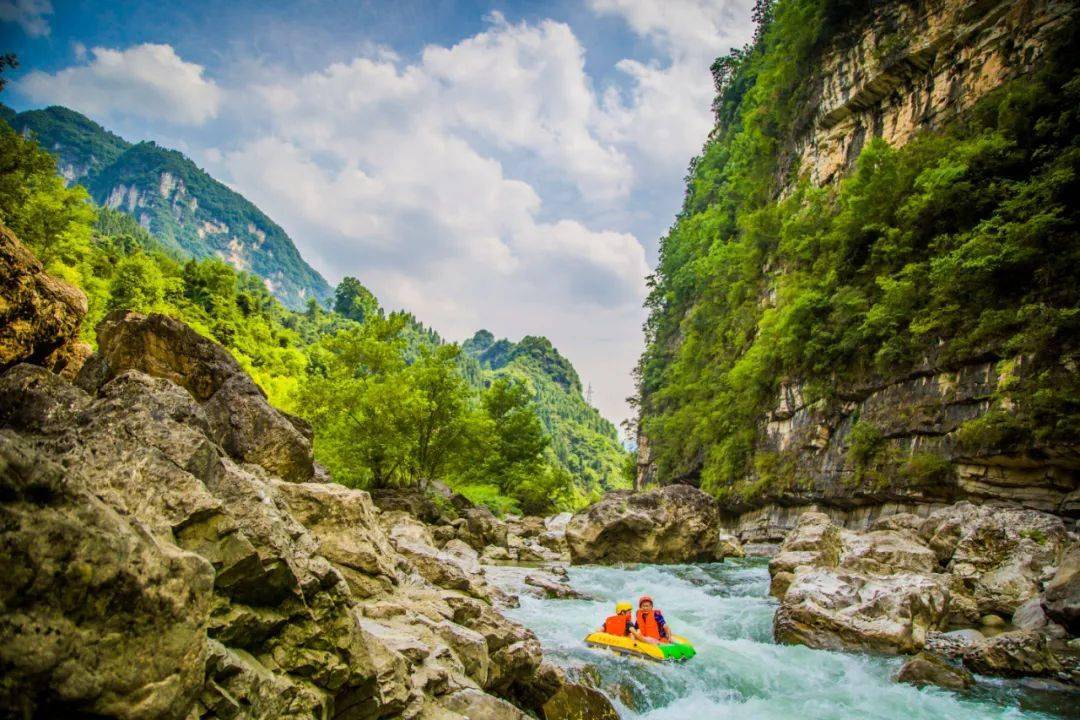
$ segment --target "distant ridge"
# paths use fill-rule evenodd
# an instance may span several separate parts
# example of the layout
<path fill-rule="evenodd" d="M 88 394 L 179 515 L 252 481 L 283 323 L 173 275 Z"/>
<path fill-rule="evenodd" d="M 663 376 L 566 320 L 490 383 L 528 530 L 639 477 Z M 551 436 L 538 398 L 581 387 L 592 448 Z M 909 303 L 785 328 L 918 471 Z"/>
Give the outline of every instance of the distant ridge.
<path fill-rule="evenodd" d="M 131 144 L 78 112 L 59 106 L 19 113 L 0 105 L 0 116 L 18 132 L 33 135 L 42 147 L 56 155 L 60 173 L 69 182 L 86 186 L 95 202 L 131 215 L 168 246 L 199 258 L 215 256 L 261 277 L 269 290 L 288 307 L 299 310 L 311 296 L 325 304 L 333 292 L 326 280 L 306 263 L 285 231 L 252 203 L 208 174 L 182 153 L 147 142 Z"/>

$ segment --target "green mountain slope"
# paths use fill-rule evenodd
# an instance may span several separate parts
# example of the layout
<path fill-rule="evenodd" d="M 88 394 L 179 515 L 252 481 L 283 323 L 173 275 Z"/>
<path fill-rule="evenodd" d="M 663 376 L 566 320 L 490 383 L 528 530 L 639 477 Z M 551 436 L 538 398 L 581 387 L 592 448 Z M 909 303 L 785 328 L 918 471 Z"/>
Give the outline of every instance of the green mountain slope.
<path fill-rule="evenodd" d="M 3 118 L 18 132 L 33 135 L 41 146 L 56 156 L 60 173 L 69 183 L 76 182 L 86 185 L 130 147 L 129 143 L 78 112 L 59 106 L 53 106 L 40 110 L 30 110 Z"/>
<path fill-rule="evenodd" d="M 551 439 L 551 448 L 558 462 L 573 475 L 583 490 L 593 492 L 627 486 L 630 480 L 625 474 L 627 452 L 620 446 L 617 428 L 584 400 L 580 379 L 572 364 L 554 348 L 546 337 L 525 336 L 518 344 L 505 339 L 497 340 L 488 330 L 481 330 L 463 344 L 465 354 L 475 359 L 481 366 L 485 380 L 506 375 L 522 382 L 531 392 L 541 420 Z"/>
<path fill-rule="evenodd" d="M 1015 76 L 977 96 L 955 97 L 955 116 L 921 122 L 904 145 L 865 133 L 832 183 L 816 184 L 813 163 L 798 164 L 807 134 L 844 113 L 811 121 L 822 105 L 822 73 L 838 67 L 868 22 L 887 28 L 889 4 L 867 4 L 857 13 L 843 0 L 779 0 L 766 4 L 756 43 L 715 62 L 717 123 L 701 155 L 691 163 L 683 209 L 662 243 L 648 308 L 647 347 L 638 366 L 642 432 L 650 452 L 652 480 L 698 482 L 738 512 L 770 501 L 790 505 L 853 497 L 875 502 L 956 494 L 961 473 L 1006 478 L 1010 461 L 1026 469 L 1001 483 L 1021 487 L 1043 472 L 1074 488 L 1073 455 L 1080 422 L 1080 291 L 1080 215 L 1076 201 L 1080 171 L 1080 55 L 1076 20 L 1061 24 L 1034 67 L 1020 54 Z M 865 68 L 906 56 L 905 73 L 920 69 L 918 28 L 909 34 L 893 33 L 888 52 L 867 55 L 850 71 L 855 78 L 875 79 Z M 882 70 L 890 92 L 846 88 L 848 116 L 907 91 L 915 98 L 923 86 Z M 964 17 L 981 29 L 996 20 L 985 4 L 973 4 Z M 963 373 L 983 379 L 956 389 Z M 1002 42 L 1003 58 L 1022 45 Z"/>
<path fill-rule="evenodd" d="M 326 281 L 304 261 L 286 232 L 249 201 L 210 176 L 181 153 L 147 142 L 132 145 L 80 114 L 60 106 L 17 113 L 10 122 L 18 132 L 34 136 L 40 145 L 58 157 L 58 168 L 67 181 L 85 185 L 97 203 L 130 214 L 168 246 L 198 258 L 219 257 L 238 269 L 262 277 L 266 287 L 288 307 L 299 310 L 311 296 L 324 303 L 332 293 Z"/>

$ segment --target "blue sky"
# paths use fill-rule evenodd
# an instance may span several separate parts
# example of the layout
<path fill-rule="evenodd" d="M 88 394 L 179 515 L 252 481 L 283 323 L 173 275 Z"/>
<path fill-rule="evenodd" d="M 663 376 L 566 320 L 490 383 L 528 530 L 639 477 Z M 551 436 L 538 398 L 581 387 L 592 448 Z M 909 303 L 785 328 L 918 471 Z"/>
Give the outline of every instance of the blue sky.
<path fill-rule="evenodd" d="M 546 335 L 576 364 L 602 412 L 617 422 L 628 414 L 624 399 L 633 391 L 630 372 L 641 349 L 645 277 L 655 263 L 657 242 L 677 213 L 687 163 L 699 150 L 710 127 L 711 59 L 750 39 L 749 0 L 590 0 L 583 2 L 280 2 L 50 2 L 46 0 L 0 0 L 0 51 L 15 51 L 21 62 L 1 100 L 19 110 L 53 104 L 72 106 L 130 140 L 151 139 L 186 152 L 210 173 L 240 191 L 286 229 L 308 261 L 334 284 L 344 275 L 357 275 L 390 308 L 407 308 L 450 339 L 463 339 L 482 326 L 499 336 Z"/>

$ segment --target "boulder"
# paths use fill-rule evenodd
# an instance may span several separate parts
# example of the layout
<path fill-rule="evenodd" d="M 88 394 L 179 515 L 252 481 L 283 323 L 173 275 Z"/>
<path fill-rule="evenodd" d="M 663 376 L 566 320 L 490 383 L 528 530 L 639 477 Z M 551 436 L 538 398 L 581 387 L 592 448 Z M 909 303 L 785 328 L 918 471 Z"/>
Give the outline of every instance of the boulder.
<path fill-rule="evenodd" d="M 974 679 L 970 672 L 962 667 L 954 666 L 939 656 L 925 651 L 919 653 L 901 667 L 896 676 L 896 681 L 922 687 L 928 685 L 933 685 L 952 690 L 962 690 L 972 687 L 975 683 Z"/>
<path fill-rule="evenodd" d="M 59 372 L 72 373 L 85 352 L 85 345 L 76 346 L 79 329 L 88 308 L 87 300 L 82 291 L 48 274 L 30 250 L 23 245 L 7 227 L 0 224 L 0 372 L 22 361 L 44 366 Z"/>
<path fill-rule="evenodd" d="M 1047 618 L 1042 605 L 1042 599 L 1039 597 L 1032 597 L 1021 605 L 1014 613 L 1012 619 L 1012 624 L 1017 628 L 1023 630 L 1037 630 L 1046 627 L 1047 623 Z"/>
<path fill-rule="evenodd" d="M 466 688 L 440 698 L 439 703 L 442 707 L 468 720 L 526 720 L 524 713 L 508 702 L 491 696 L 474 689 Z"/>
<path fill-rule="evenodd" d="M 656 563 L 672 563 L 716 560 L 719 532 L 719 510 L 714 498 L 695 488 L 685 485 L 673 485 L 640 493 L 614 492 L 574 516 L 565 530 L 572 563 L 615 563 L 633 561 Z"/>
<path fill-rule="evenodd" d="M 108 382 L 129 370 L 137 370 L 148 375 L 166 379 L 187 390 L 205 409 L 213 430 L 213 439 L 240 461 L 253 463 L 286 480 L 300 482 L 311 480 L 314 475 L 310 427 L 299 418 L 280 412 L 269 405 L 264 394 L 225 348 L 197 333 L 184 323 L 160 314 L 144 315 L 132 312 L 114 311 L 97 326 L 98 352 L 85 363 L 77 377 L 76 383 L 93 395 Z"/>
<path fill-rule="evenodd" d="M 544 720 L 619 720 L 619 716 L 608 698 L 598 690 L 581 684 L 567 683 L 549 700 L 543 706 Z"/>
<path fill-rule="evenodd" d="M 966 654 L 986 640 L 985 636 L 978 630 L 971 628 L 967 628 L 945 632 L 931 631 L 927 633 L 925 645 L 926 650 L 934 654 L 951 659 L 962 659 Z"/>
<path fill-rule="evenodd" d="M 840 528 L 832 523 L 827 514 L 816 512 L 805 512 L 800 517 L 794 529 L 788 534 L 776 555 L 769 562 L 769 572 L 773 575 L 782 572 L 792 573 L 798 566 L 807 565 L 819 567 L 837 567 L 843 547 Z"/>
<path fill-rule="evenodd" d="M 461 516 L 465 521 L 459 528 L 459 537 L 479 552 L 483 552 L 485 546 L 493 545 L 503 547 L 507 546 L 507 524 L 495 517 L 491 511 L 483 507 L 472 507 L 461 512 Z"/>
<path fill-rule="evenodd" d="M 769 595 L 782 600 L 795 577 L 794 572 L 780 571 L 771 576 Z"/>
<path fill-rule="evenodd" d="M 918 536 L 908 530 L 877 530 L 861 534 L 848 532 L 843 532 L 841 566 L 847 569 L 875 574 L 889 574 L 899 572 L 923 574 L 935 573 L 938 569 L 937 555 L 920 540 Z"/>
<path fill-rule="evenodd" d="M 731 557 L 736 558 L 740 558 L 745 557 L 745 552 L 741 543 L 737 536 L 726 532 L 722 531 L 718 533 L 718 539 L 716 549 L 714 555 L 716 559 L 723 559 Z"/>
<path fill-rule="evenodd" d="M 451 557 L 458 566 L 465 572 L 470 574 L 479 575 L 483 573 L 478 554 L 471 546 L 456 538 L 446 542 L 442 549 L 443 552 Z"/>
<path fill-rule="evenodd" d="M 1065 552 L 1058 568 L 1050 581 L 1046 585 L 1043 604 L 1048 616 L 1056 622 L 1062 625 L 1073 635 L 1080 635 L 1080 544 L 1071 543 Z"/>
<path fill-rule="evenodd" d="M 438 524 L 448 522 L 453 519 L 449 511 L 452 506 L 448 501 L 441 504 L 436 502 L 434 494 L 430 494 L 418 487 L 404 487 L 400 488 L 376 488 L 371 490 L 371 496 L 374 503 L 381 511 L 401 511 L 406 512 L 425 523 L 432 524 Z"/>
<path fill-rule="evenodd" d="M 0 625 L 0 663 L 5 669 L 0 696 L 0 715 L 65 716 L 68 708 L 80 708 L 97 715 L 136 718 L 184 718 L 202 690 L 209 649 L 207 636 L 214 579 L 213 567 L 201 557 L 155 539 L 132 518 L 121 515 L 89 491 L 78 469 L 61 467 L 9 431 L 0 431 L 0 570 L 7 579 L 0 594 L 4 617 Z"/>
<path fill-rule="evenodd" d="M 551 599 L 593 599 L 588 595 L 580 592 L 568 585 L 545 573 L 534 573 L 526 576 L 524 581 L 526 585 L 537 589 L 540 596 Z"/>
<path fill-rule="evenodd" d="M 1022 630 L 999 634 L 973 647 L 964 657 L 964 665 L 974 672 L 983 674 L 1007 676 L 1053 676 L 1062 669 L 1061 664 L 1051 651 L 1043 634 L 1037 631 Z"/>
<path fill-rule="evenodd" d="M 1023 603 L 1040 592 L 1043 583 L 1050 580 L 1067 543 L 1067 533 L 1061 519 L 1043 512 L 1013 508 L 996 508 L 959 503 L 933 513 L 924 521 L 919 533 L 962 587 L 962 591 L 972 599 L 980 615 L 994 613 L 1009 616 Z"/>
<path fill-rule="evenodd" d="M 856 650 L 892 654 L 916 652 L 924 646 L 928 630 L 940 630 L 947 616 L 948 594 L 946 582 L 942 577 L 898 573 L 877 577 L 828 568 L 803 567 L 797 569 L 777 611 L 774 623 L 774 636 L 779 642 L 833 650 Z"/>

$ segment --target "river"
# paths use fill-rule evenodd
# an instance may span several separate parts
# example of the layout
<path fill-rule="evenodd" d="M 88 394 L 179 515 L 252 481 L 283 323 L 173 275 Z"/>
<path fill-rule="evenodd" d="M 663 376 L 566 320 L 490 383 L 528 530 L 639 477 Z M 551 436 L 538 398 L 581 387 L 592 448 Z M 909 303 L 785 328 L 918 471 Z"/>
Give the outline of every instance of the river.
<path fill-rule="evenodd" d="M 593 601 L 537 599 L 521 591 L 522 569 L 489 569 L 490 580 L 521 595 L 521 606 L 505 613 L 533 630 L 541 640 L 547 657 L 576 675 L 583 673 L 611 697 L 623 718 L 647 720 L 702 720 L 725 719 L 758 720 L 967 720 L 999 718 L 1020 719 L 1075 717 L 1076 699 L 1021 690 L 1015 683 L 982 678 L 977 690 L 963 696 L 935 688 L 919 689 L 890 681 L 903 660 L 859 654 L 821 651 L 799 646 L 776 645 L 772 640 L 772 618 L 777 603 L 768 596 L 769 578 L 765 561 L 749 559 L 702 565 L 599 567 L 571 567 L 570 585 L 597 598 Z M 616 655 L 586 647 L 581 639 L 610 613 L 615 600 L 635 601 L 644 591 L 653 595 L 675 632 L 691 638 L 699 654 L 684 665 L 663 665 Z"/>

